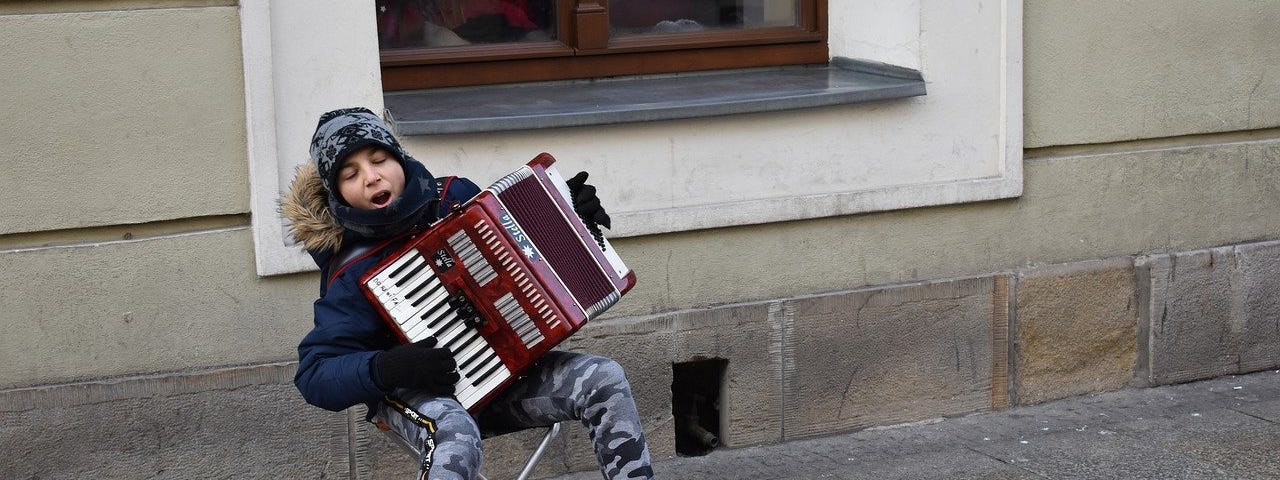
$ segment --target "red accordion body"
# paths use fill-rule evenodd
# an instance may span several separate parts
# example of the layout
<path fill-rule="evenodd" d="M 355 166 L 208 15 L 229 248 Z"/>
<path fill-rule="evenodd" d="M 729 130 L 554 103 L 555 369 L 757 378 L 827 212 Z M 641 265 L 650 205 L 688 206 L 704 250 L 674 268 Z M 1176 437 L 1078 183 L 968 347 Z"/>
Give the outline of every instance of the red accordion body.
<path fill-rule="evenodd" d="M 409 242 L 361 278 L 362 290 L 403 342 L 414 342 L 433 336 L 454 354 L 461 378 L 454 392 L 460 403 L 474 413 L 549 350 L 577 331 L 583 324 L 609 308 L 636 283 L 635 277 L 603 237 L 594 238 L 573 210 L 567 185 L 552 165 L 556 160 L 544 152 L 520 169 L 504 177 Z"/>

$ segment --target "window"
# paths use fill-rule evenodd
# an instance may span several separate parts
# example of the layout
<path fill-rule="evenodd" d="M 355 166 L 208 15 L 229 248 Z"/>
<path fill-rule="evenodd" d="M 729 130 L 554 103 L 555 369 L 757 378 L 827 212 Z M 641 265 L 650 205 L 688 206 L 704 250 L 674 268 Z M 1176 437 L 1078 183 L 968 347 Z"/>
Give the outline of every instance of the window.
<path fill-rule="evenodd" d="M 585 128 L 562 128 L 550 134 L 499 131 L 488 134 L 401 136 L 407 149 L 428 153 L 434 171 L 462 174 L 484 183 L 511 171 L 512 162 L 543 149 L 590 170 L 607 169 L 602 178 L 647 180 L 607 182 L 601 187 L 617 193 L 609 200 L 615 238 L 689 231 L 1016 197 L 1022 194 L 1023 0 L 994 0 L 978 8 L 972 2 L 855 0 L 821 3 L 830 58 L 867 59 L 918 70 L 931 81 L 928 95 L 901 102 L 841 106 L 773 115 L 722 115 L 713 120 L 660 122 L 641 127 Z M 388 96 L 372 71 L 379 67 L 378 31 L 371 17 L 376 3 L 345 0 L 278 1 L 239 0 L 253 235 L 258 273 L 265 276 L 316 270 L 310 256 L 289 244 L 277 201 L 293 179 L 295 166 L 308 160 L 307 144 L 320 114 L 336 106 L 364 105 L 379 112 Z M 778 164 L 795 171 L 824 173 L 819 183 L 809 175 L 776 175 Z M 694 82 L 702 74 L 658 79 Z M 837 60 L 825 68 L 843 69 Z"/>
<path fill-rule="evenodd" d="M 377 0 L 377 20 L 384 89 L 388 91 L 422 88 L 584 78 L 828 62 L 826 0 Z"/>

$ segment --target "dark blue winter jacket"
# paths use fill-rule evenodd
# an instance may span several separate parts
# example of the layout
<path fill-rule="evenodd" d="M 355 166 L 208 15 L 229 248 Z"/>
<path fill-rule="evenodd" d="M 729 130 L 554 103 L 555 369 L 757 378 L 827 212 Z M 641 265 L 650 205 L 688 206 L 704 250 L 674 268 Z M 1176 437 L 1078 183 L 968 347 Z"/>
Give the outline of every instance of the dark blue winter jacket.
<path fill-rule="evenodd" d="M 299 227 L 296 223 L 323 219 L 327 202 L 323 185 L 315 171 L 302 167 L 282 205 L 282 211 L 292 222 L 293 235 L 307 247 L 321 269 L 321 292 L 314 304 L 314 327 L 298 345 L 299 365 L 293 381 L 308 403 L 330 410 L 339 411 L 360 403 L 368 405 L 371 411 L 389 390 L 381 387 L 372 368 L 372 358 L 381 351 L 396 345 L 398 341 L 359 288 L 359 278 L 409 239 L 407 235 L 381 239 L 360 239 L 336 224 Z M 468 200 L 480 192 L 478 186 L 464 178 L 439 178 L 440 200 L 431 222 L 446 214 L 450 208 Z M 363 250 L 351 260 L 353 249 Z M 341 249 L 324 248 L 341 243 Z"/>

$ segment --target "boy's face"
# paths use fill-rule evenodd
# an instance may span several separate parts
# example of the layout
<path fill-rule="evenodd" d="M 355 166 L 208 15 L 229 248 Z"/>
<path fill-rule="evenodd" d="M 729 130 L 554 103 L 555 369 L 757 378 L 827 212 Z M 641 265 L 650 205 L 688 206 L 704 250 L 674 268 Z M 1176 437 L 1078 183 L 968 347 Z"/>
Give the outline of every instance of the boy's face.
<path fill-rule="evenodd" d="M 353 207 L 361 209 L 377 209 L 385 207 L 402 194 L 405 185 L 404 170 L 393 154 L 383 149 L 371 146 L 352 153 L 347 156 L 337 174 L 337 181 L 340 193 L 345 201 Z"/>

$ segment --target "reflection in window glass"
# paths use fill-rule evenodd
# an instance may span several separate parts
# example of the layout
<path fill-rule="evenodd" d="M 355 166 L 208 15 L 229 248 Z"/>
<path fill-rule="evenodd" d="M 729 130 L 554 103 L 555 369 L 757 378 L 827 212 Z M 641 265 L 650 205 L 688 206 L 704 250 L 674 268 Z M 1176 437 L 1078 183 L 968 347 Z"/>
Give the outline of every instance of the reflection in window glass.
<path fill-rule="evenodd" d="M 743 29 L 769 27 L 793 26 L 798 24 L 798 0 L 610 0 L 610 35 L 617 36 L 656 33 L 679 33 L 723 29 Z"/>
<path fill-rule="evenodd" d="M 553 0 L 377 0 L 379 45 L 382 49 L 456 46 L 476 44 L 554 40 L 555 34 Z"/>

